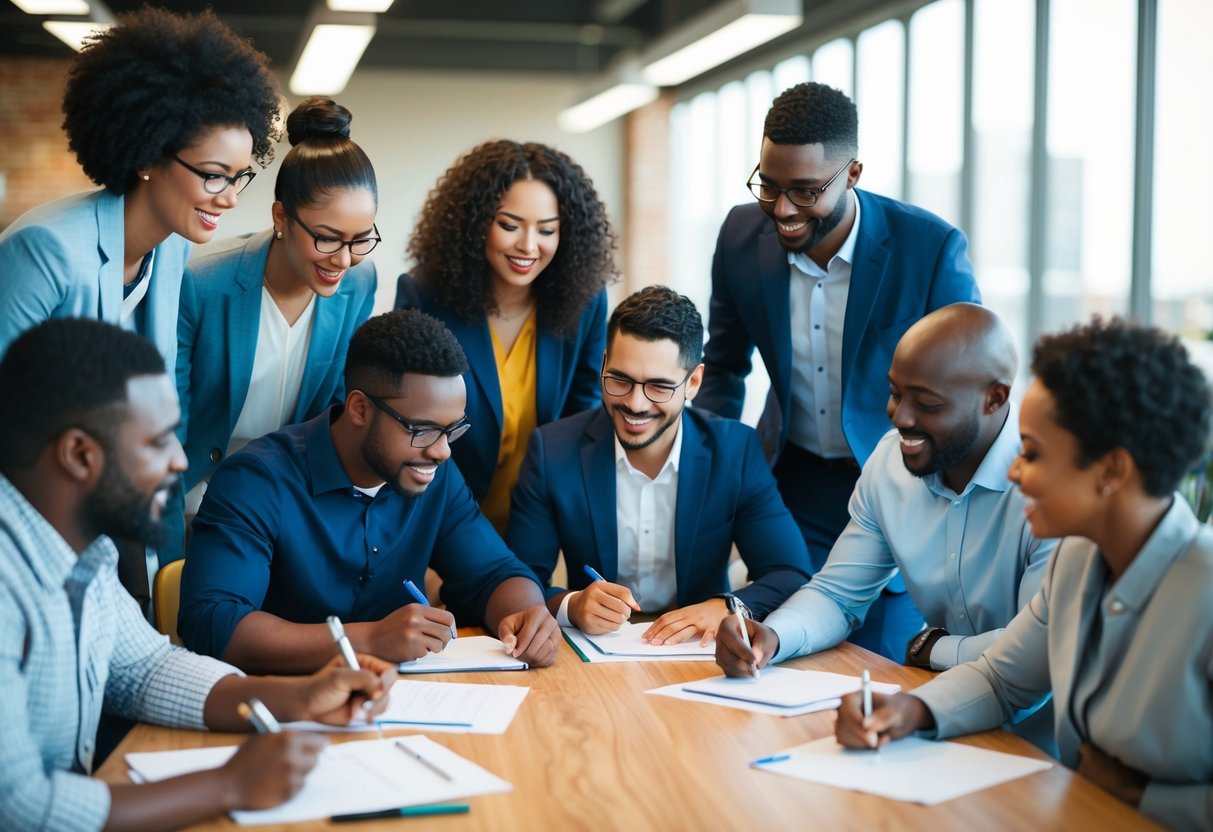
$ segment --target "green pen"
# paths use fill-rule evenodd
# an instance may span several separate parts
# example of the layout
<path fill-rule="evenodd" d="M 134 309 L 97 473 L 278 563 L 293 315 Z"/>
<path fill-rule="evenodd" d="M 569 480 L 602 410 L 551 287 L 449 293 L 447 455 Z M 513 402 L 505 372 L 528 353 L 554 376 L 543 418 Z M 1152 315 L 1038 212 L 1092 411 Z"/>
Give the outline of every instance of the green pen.
<path fill-rule="evenodd" d="M 378 811 L 335 815 L 330 818 L 334 822 L 352 822 L 366 820 L 426 816 L 467 813 L 470 809 L 470 805 L 466 803 L 453 803 L 449 804 L 436 804 L 409 806 Z"/>

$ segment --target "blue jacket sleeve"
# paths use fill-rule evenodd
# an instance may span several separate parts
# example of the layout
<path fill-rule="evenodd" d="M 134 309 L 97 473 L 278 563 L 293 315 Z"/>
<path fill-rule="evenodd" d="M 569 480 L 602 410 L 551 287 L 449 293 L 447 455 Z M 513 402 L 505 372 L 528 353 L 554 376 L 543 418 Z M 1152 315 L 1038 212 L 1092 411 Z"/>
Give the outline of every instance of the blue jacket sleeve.
<path fill-rule="evenodd" d="M 5 278 L 0 280 L 0 359 L 16 338 L 26 330 L 50 318 L 67 296 L 63 280 L 74 273 L 67 244 L 54 230 L 35 224 L 11 233 L 0 241 L 0 261 L 4 262 Z"/>
<path fill-rule="evenodd" d="M 708 340 L 704 351 L 705 374 L 695 405 L 714 412 L 725 418 L 740 419 L 745 397 L 745 379 L 752 369 L 752 355 L 755 344 L 739 314 L 737 304 L 732 291 L 734 259 L 726 249 L 737 233 L 729 228 L 737 213 L 735 208 L 722 224 L 712 262 L 711 279 L 712 291 L 709 307 Z"/>

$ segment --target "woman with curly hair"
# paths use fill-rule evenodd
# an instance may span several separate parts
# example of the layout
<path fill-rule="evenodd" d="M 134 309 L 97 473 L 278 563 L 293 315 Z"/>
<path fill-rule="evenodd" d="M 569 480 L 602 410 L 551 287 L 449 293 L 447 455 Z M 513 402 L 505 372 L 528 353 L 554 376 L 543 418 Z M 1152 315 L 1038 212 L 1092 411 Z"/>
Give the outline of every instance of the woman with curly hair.
<path fill-rule="evenodd" d="M 0 354 L 23 330 L 51 317 L 89 317 L 119 324 L 152 339 L 171 368 L 175 361 L 179 287 L 191 243 L 208 242 L 216 232 L 223 213 L 236 205 L 238 193 L 253 179 L 252 162 L 268 163 L 279 112 L 278 90 L 265 58 L 208 11 L 191 18 L 148 7 L 120 18 L 115 26 L 94 35 L 69 67 L 62 109 L 69 146 L 99 190 L 70 196 L 29 210 L 0 235 L 0 260 L 6 267 L 0 286 Z"/>
<path fill-rule="evenodd" d="M 1201 524 L 1175 488 L 1210 440 L 1210 387 L 1177 339 L 1153 328 L 1099 321 L 1039 340 L 1031 367 L 1036 377 L 1020 410 L 1021 452 L 1008 473 L 1027 499 L 1026 513 L 1034 535 L 1040 538 L 1061 537 L 1040 591 L 977 661 L 956 667 L 908 694 L 876 698 L 876 709 L 866 721 L 855 696 L 843 701 L 836 729 L 839 742 L 852 747 L 874 747 L 919 729 L 944 737 L 997 727 L 1013 712 L 1053 696 L 1056 740 L 1062 762 L 1152 819 L 1173 829 L 1212 829 L 1213 820 L 1213 529 Z"/>
<path fill-rule="evenodd" d="M 505 533 L 512 490 L 532 431 L 538 426 L 598 404 L 606 325 L 606 283 L 617 275 L 614 260 L 615 237 L 601 201 L 583 169 L 562 152 L 542 144 L 495 140 L 475 147 L 449 168 L 429 195 L 408 248 L 415 270 L 399 278 L 396 308 L 417 306 L 445 321 L 468 354 L 467 415 L 473 426 L 467 436 L 451 452 L 476 499 L 499 532 Z"/>
<path fill-rule="evenodd" d="M 377 280 L 374 262 L 363 259 L 381 242 L 375 223 L 377 204 L 377 177 L 368 156 L 350 137 L 351 113 L 329 98 L 310 98 L 297 105 L 286 121 L 291 148 L 277 171 L 271 229 L 201 249 L 189 264 L 182 284 L 176 379 L 184 418 L 179 429 L 189 463 L 183 482 L 186 490 L 199 486 L 187 499 L 186 514 L 195 513 L 209 475 L 219 461 L 251 440 L 290 424 L 310 419 L 344 398 L 343 374 L 347 347 L 354 330 L 371 314 Z M 162 551 L 162 560 L 180 558 L 183 535 L 172 533 L 170 549 Z"/>

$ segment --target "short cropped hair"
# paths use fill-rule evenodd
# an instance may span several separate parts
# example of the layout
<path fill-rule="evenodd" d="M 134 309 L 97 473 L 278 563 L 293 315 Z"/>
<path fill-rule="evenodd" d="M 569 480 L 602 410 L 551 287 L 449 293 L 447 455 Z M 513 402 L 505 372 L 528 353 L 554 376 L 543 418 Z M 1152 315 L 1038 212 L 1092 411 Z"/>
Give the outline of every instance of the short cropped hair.
<path fill-rule="evenodd" d="M 412 374 L 451 378 L 468 371 L 468 363 L 462 348 L 450 330 L 438 319 L 413 309 L 400 309 L 371 317 L 356 330 L 349 344 L 344 372 L 347 391 L 357 389 L 376 394 L 399 388 L 403 375 Z"/>
<path fill-rule="evenodd" d="M 1090 322 L 1061 333 L 1042 336 L 1035 346 L 1031 371 L 1054 397 L 1057 423 L 1076 436 L 1080 449 L 1077 465 L 1084 469 L 1114 448 L 1124 448 L 1132 456 L 1142 475 L 1144 488 L 1151 496 L 1162 497 L 1172 493 L 1206 448 L 1210 433 L 1211 405 L 1210 389 L 1202 371 L 1191 362 L 1179 339 L 1156 328 L 1129 323 L 1116 317 L 1105 321 L 1097 317 Z"/>
<path fill-rule="evenodd" d="M 292 147 L 280 164 L 275 184 L 275 199 L 282 202 L 288 210 L 311 205 L 338 191 L 367 189 L 378 205 L 377 179 L 372 164 L 363 149 L 350 138 L 351 112 L 330 98 L 314 97 L 302 101 L 287 117 L 287 137 Z"/>
<path fill-rule="evenodd" d="M 245 126 L 253 138 L 253 158 L 264 167 L 269 163 L 279 131 L 280 105 L 278 88 L 265 56 L 208 11 L 193 15 L 179 15 L 157 8 L 145 7 L 134 13 L 119 15 L 115 26 L 91 36 L 69 67 L 62 107 L 69 144 L 89 178 L 116 194 L 125 194 L 136 181 L 138 170 L 160 163 L 216 127 Z"/>
<path fill-rule="evenodd" d="M 820 143 L 824 145 L 827 155 L 853 157 L 857 152 L 857 113 L 854 102 L 839 90 L 816 82 L 806 82 L 787 89 L 775 99 L 765 119 L 764 135 L 771 143 L 787 145 L 808 145 Z"/>
<path fill-rule="evenodd" d="M 48 445 L 72 427 L 86 431 L 107 447 L 111 448 L 127 404 L 127 381 L 136 376 L 165 374 L 165 362 L 157 349 L 148 339 L 95 319 L 50 319 L 24 332 L 10 345 L 0 365 L 0 469 L 29 469 Z"/>
<path fill-rule="evenodd" d="M 621 332 L 647 341 L 670 340 L 678 345 L 681 365 L 685 369 L 691 369 L 701 363 L 703 355 L 703 323 L 699 311 L 690 299 L 663 285 L 654 285 L 643 288 L 625 299 L 615 308 L 608 322 L 608 346 L 612 343 L 616 333 Z"/>

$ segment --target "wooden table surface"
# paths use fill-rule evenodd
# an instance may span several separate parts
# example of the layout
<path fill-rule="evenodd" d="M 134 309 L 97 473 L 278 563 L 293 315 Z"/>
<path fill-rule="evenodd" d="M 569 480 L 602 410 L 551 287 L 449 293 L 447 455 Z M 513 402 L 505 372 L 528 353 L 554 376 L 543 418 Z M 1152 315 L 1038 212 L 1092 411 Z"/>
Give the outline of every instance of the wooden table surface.
<path fill-rule="evenodd" d="M 1136 830 L 1156 828 L 1139 814 L 1058 764 L 1046 771 L 933 806 L 909 804 L 757 771 L 747 761 L 832 733 L 833 712 L 780 717 L 644 694 L 645 690 L 718 674 L 712 662 L 586 664 L 564 643 L 555 666 L 522 672 L 427 675 L 425 680 L 526 685 L 531 689 L 509 729 L 502 735 L 430 734 L 431 738 L 513 784 L 511 793 L 472 798 L 470 814 L 333 825 L 327 819 L 292 828 L 471 830 L 634 830 L 788 830 L 792 829 L 943 830 Z M 850 644 L 788 662 L 784 666 L 857 675 L 867 666 L 874 681 L 897 682 L 906 690 L 924 682 L 932 673 L 898 665 Z M 102 781 L 128 782 L 123 753 L 234 744 L 242 737 L 137 725 L 96 774 Z M 1046 755 L 1008 732 L 994 731 L 961 740 L 977 746 L 1047 759 Z M 196 829 L 232 829 L 235 825 L 224 816 Z M 332 735 L 335 742 L 369 735 Z"/>

